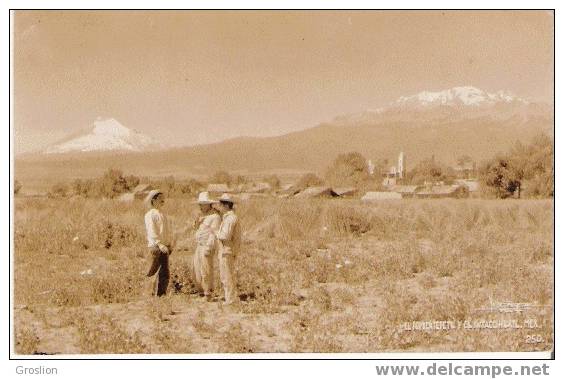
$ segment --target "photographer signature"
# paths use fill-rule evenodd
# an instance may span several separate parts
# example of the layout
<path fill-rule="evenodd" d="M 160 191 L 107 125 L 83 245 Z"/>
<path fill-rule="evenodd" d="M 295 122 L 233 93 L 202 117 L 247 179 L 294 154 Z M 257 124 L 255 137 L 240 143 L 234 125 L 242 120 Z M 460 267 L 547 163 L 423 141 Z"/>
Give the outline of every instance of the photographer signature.
<path fill-rule="evenodd" d="M 550 307 L 550 305 L 542 305 L 531 303 L 518 303 L 507 301 L 500 302 L 496 301 L 490 299 L 490 304 L 486 307 L 476 309 L 476 311 L 485 312 L 513 313 L 522 313 L 528 310 L 533 309 L 541 308 Z"/>

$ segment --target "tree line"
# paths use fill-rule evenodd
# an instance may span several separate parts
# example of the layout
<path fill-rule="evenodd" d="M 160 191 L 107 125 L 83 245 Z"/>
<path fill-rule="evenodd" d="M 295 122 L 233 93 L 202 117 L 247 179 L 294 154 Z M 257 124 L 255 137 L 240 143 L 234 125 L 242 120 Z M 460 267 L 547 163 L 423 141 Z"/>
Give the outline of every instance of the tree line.
<path fill-rule="evenodd" d="M 116 169 L 108 169 L 101 177 L 90 179 L 76 179 L 69 183 L 61 182 L 54 184 L 46 194 L 51 198 L 61 197 L 78 196 L 88 198 L 115 198 L 125 193 L 132 192 L 140 184 L 147 184 L 154 188 L 159 188 L 172 197 L 191 197 L 204 190 L 209 183 L 219 183 L 226 184 L 231 187 L 236 187 L 240 185 L 250 185 L 255 184 L 248 178 L 241 175 L 232 175 L 225 171 L 218 171 L 204 180 L 203 181 L 192 178 L 184 180 L 178 180 L 173 176 L 168 176 L 161 178 L 155 178 L 143 177 L 132 175 L 125 175 L 122 170 Z M 261 180 L 269 184 L 273 190 L 279 189 L 280 183 L 280 179 L 275 175 L 270 175 L 262 178 Z M 21 190 L 21 184 L 16 181 L 16 185 L 13 192 L 16 194 Z"/>
<path fill-rule="evenodd" d="M 468 155 L 459 156 L 456 163 L 460 167 L 471 167 L 473 177 L 480 182 L 483 196 L 500 198 L 521 197 L 524 189 L 528 198 L 545 198 L 554 196 L 554 139 L 544 134 L 539 134 L 527 145 L 518 141 L 508 153 L 498 155 L 477 165 Z M 389 169 L 388 161 L 383 159 L 376 161 L 374 175 L 370 176 L 367 160 L 358 151 L 339 155 L 328 169 L 323 179 L 311 174 L 305 175 L 298 183 L 298 187 L 315 185 L 348 186 L 354 186 L 364 190 L 375 189 L 381 189 L 382 173 Z M 422 160 L 404 175 L 401 184 L 421 185 L 425 183 L 436 183 L 453 184 L 456 179 L 465 178 L 463 174 L 452 167 L 442 163 L 433 157 Z"/>
<path fill-rule="evenodd" d="M 511 150 L 506 153 L 484 161 L 478 166 L 474 164 L 473 176 L 480 181 L 483 195 L 500 198 L 521 197 L 524 190 L 527 197 L 554 197 L 554 160 L 553 138 L 542 134 L 537 136 L 527 145 L 517 142 Z M 179 197 L 195 195 L 206 188 L 208 183 L 222 183 L 234 188 L 256 184 L 243 175 L 233 175 L 225 171 L 218 171 L 203 181 L 192 179 L 178 181 L 172 176 L 157 179 L 124 174 L 120 169 L 109 169 L 101 177 L 93 179 L 77 179 L 70 183 L 56 183 L 47 194 L 52 197 L 80 196 L 90 198 L 104 197 L 113 198 L 130 191 L 142 182 L 161 189 L 171 196 Z M 370 175 L 367 159 L 357 151 L 338 155 L 322 177 L 312 173 L 303 174 L 293 185 L 293 191 L 299 191 L 311 186 L 350 186 L 361 190 L 383 190 L 382 175 L 389 167 L 388 161 L 384 159 L 376 160 L 374 175 Z M 432 157 L 421 161 L 406 173 L 401 183 L 406 184 L 442 183 L 451 184 L 461 176 L 455 169 L 438 161 Z M 272 191 L 278 190 L 282 183 L 276 175 L 263 176 L 260 181 L 268 183 Z M 473 163 L 471 156 L 463 155 L 457 159 L 457 165 L 462 166 Z M 16 180 L 14 184 L 14 193 L 18 194 L 23 185 Z"/>

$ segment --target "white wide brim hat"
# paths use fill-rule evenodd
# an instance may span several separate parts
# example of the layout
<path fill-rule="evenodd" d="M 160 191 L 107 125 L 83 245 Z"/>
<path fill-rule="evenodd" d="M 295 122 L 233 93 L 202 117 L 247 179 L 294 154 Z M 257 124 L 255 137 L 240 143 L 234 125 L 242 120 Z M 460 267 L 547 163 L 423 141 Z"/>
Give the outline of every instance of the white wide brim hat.
<path fill-rule="evenodd" d="M 198 196 L 198 200 L 194 202 L 198 204 L 214 204 L 218 203 L 218 201 L 211 199 L 209 195 L 209 192 L 200 192 Z"/>
<path fill-rule="evenodd" d="M 163 194 L 161 193 L 163 192 L 158 189 L 156 189 L 150 191 L 145 198 L 144 202 L 149 205 L 151 205 L 151 201 L 159 194 Z"/>
<path fill-rule="evenodd" d="M 219 202 L 227 202 L 234 203 L 236 202 L 234 198 L 230 195 L 226 193 L 225 193 L 219 198 Z"/>

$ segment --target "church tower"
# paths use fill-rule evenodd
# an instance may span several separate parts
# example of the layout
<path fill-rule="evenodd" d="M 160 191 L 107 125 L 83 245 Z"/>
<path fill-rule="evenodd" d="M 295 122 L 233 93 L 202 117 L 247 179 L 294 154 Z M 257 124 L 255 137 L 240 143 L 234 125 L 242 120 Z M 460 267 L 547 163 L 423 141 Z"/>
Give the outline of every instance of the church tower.
<path fill-rule="evenodd" d="M 397 168 L 398 176 L 401 180 L 402 179 L 404 178 L 406 173 L 405 170 L 406 170 L 405 165 L 405 156 L 403 152 L 400 152 L 398 159 L 398 163 Z"/>

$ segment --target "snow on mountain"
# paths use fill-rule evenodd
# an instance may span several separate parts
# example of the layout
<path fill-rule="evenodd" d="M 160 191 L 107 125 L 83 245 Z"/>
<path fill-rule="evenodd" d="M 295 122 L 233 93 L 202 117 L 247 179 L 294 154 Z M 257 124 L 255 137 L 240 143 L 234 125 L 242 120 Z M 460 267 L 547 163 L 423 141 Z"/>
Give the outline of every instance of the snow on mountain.
<path fill-rule="evenodd" d="M 112 118 L 103 120 L 99 118 L 93 123 L 93 127 L 90 132 L 60 142 L 50 146 L 44 152 L 50 154 L 58 153 L 81 152 L 110 151 L 131 151 L 136 152 L 154 150 L 162 147 L 158 143 L 151 138 L 135 130 L 130 129 L 124 126 L 116 120 Z"/>
<path fill-rule="evenodd" d="M 494 105 L 498 103 L 511 103 L 516 102 L 525 104 L 527 102 L 505 91 L 500 91 L 493 93 L 489 93 L 473 86 L 463 86 L 435 92 L 424 91 L 411 96 L 402 96 L 395 102 L 390 105 L 395 106 L 410 106 L 419 107 L 442 106 L 470 106 L 474 107 L 488 105 Z"/>
<path fill-rule="evenodd" d="M 383 107 L 352 114 L 348 114 L 335 117 L 333 121 L 345 125 L 385 121 L 390 122 L 404 121 L 409 122 L 419 122 L 422 118 L 429 119 L 445 119 L 449 117 L 452 121 L 455 117 L 466 118 L 486 115 L 495 118 L 507 118 L 520 113 L 525 119 L 531 111 L 535 112 L 535 105 L 506 91 L 498 91 L 493 94 L 472 86 L 462 86 L 434 92 L 425 91 L 409 96 L 403 96 Z"/>

